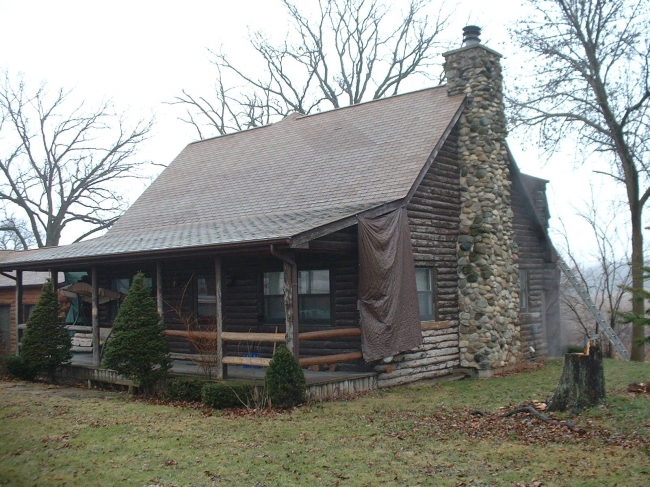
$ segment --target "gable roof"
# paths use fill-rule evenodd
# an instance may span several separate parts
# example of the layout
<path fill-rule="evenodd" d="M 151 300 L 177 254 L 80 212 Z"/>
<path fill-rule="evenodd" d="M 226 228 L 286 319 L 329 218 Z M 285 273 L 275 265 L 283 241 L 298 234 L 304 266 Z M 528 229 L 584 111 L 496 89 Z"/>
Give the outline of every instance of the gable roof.
<path fill-rule="evenodd" d="M 462 108 L 464 95 L 448 97 L 445 85 L 312 115 L 292 115 L 275 124 L 189 144 L 103 237 L 79 243 L 18 253 L 3 260 L 2 265 L 111 255 L 287 239 L 308 231 L 406 197 L 435 147 L 443 139 Z"/>

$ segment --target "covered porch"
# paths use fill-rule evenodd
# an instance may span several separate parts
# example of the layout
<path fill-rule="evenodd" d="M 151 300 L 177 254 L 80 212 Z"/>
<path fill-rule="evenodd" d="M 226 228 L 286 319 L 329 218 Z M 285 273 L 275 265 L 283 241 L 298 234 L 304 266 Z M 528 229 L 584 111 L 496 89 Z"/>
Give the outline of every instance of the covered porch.
<path fill-rule="evenodd" d="M 50 270 L 55 285 L 59 272 L 83 274 L 87 293 L 82 296 L 78 322 L 67 324 L 72 333 L 80 333 L 90 344 L 83 353 L 75 346 L 73 363 L 75 367 L 101 368 L 103 346 L 109 338 L 120 300 L 114 296 L 124 296 L 135 273 L 142 271 L 145 275 L 168 335 L 175 374 L 203 374 L 207 365 L 216 379 L 238 378 L 254 380 L 262 376 L 277 346 L 285 344 L 308 374 L 310 384 L 330 383 L 338 377 L 345 382 L 359 375 L 363 378 L 375 375 L 362 360 L 359 320 L 357 309 L 358 265 L 356 227 L 353 226 L 292 248 L 287 241 L 216 249 L 194 249 L 190 252 L 153 252 L 148 255 L 124 255 L 104 256 L 100 259 L 79 258 L 19 265 L 16 274 L 16 336 L 20 336 L 25 322 L 21 306 L 22 270 Z M 357 392 L 358 386 L 343 386 L 345 392 Z M 362 389 L 377 387 L 367 383 Z"/>

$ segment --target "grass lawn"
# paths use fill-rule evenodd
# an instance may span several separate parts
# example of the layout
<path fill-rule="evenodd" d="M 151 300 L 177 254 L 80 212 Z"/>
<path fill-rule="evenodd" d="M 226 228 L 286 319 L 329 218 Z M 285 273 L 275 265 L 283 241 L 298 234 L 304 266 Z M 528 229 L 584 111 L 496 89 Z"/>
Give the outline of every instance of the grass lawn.
<path fill-rule="evenodd" d="M 288 413 L 252 412 L 243 414 L 149 404 L 119 393 L 61 388 L 17 382 L 0 382 L 0 485 L 23 486 L 251 486 L 412 486 L 416 485 L 471 486 L 505 485 L 512 486 L 591 485 L 650 486 L 650 396 L 627 394 L 626 387 L 630 381 L 650 381 L 650 364 L 628 363 L 607 360 L 605 365 L 608 402 L 572 420 L 587 432 L 580 434 L 521 415 L 498 419 L 499 408 L 551 397 L 562 370 L 557 360 L 538 370 L 489 380 L 427 383 L 377 391 L 352 400 L 310 404 Z M 478 408 L 490 414 L 484 417 L 469 414 Z"/>

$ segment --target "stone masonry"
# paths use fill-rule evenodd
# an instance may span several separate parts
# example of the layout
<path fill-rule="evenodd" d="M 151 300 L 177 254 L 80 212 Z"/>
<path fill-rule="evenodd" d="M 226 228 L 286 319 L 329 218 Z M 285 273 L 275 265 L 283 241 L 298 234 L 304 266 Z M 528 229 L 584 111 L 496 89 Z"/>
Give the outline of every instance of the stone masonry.
<path fill-rule="evenodd" d="M 460 366 L 480 369 L 493 369 L 513 364 L 521 360 L 520 335 L 518 323 L 519 305 L 518 258 L 513 226 L 513 212 L 511 206 L 511 183 L 509 175 L 500 60 L 501 55 L 479 43 L 480 28 L 469 26 L 465 28 L 464 47 L 444 54 L 448 94 L 467 93 L 467 106 L 459 120 L 459 157 L 461 168 L 461 208 L 460 234 L 458 243 Z"/>

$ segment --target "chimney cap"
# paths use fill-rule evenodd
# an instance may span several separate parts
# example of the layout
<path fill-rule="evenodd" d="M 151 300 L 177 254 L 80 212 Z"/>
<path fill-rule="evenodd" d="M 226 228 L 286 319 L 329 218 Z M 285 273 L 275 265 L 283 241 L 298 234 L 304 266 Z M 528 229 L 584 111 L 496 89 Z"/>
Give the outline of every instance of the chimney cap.
<path fill-rule="evenodd" d="M 475 25 L 469 25 L 463 28 L 463 46 L 469 46 L 473 45 L 480 44 L 480 40 L 481 28 Z"/>

